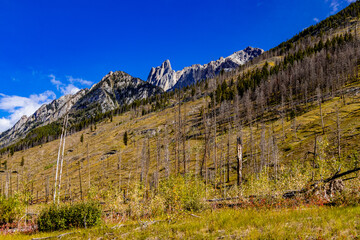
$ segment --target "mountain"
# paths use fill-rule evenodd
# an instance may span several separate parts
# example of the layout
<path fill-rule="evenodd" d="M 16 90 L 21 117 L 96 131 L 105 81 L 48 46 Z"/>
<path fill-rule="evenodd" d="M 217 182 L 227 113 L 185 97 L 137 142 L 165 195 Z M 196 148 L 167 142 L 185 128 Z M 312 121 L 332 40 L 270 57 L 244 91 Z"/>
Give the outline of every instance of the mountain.
<path fill-rule="evenodd" d="M 84 111 L 87 118 L 99 112 L 104 113 L 108 111 L 113 110 L 124 104 L 129 104 L 136 100 L 140 100 L 162 92 L 160 88 L 152 85 L 138 78 L 135 78 L 124 72 L 118 71 L 116 72 L 111 72 L 102 78 L 100 82 L 96 84 L 90 89 L 82 89 L 72 96 L 71 94 L 63 96 L 51 102 L 51 103 L 42 105 L 34 114 L 28 117 L 24 116 L 10 129 L 0 134 L 0 148 L 8 145 L 19 139 L 24 138 L 29 132 L 37 127 L 44 126 L 59 120 L 68 112 L 70 116 L 75 122 L 84 117 Z"/>
<path fill-rule="evenodd" d="M 138 78 L 135 78 L 126 73 L 121 71 L 111 72 L 102 78 L 102 80 L 91 88 L 88 93 L 81 98 L 73 107 L 72 111 L 82 110 L 85 109 L 88 111 L 93 111 L 98 108 L 99 108 L 102 113 L 115 109 L 124 104 L 130 104 L 136 100 L 143 99 L 157 94 L 163 91 L 159 88 L 154 86 L 149 83 L 142 80 Z"/>
<path fill-rule="evenodd" d="M 165 91 L 178 88 L 184 87 L 195 83 L 200 80 L 211 78 L 219 74 L 222 69 L 226 71 L 234 69 L 260 55 L 264 52 L 264 50 L 257 48 L 248 47 L 243 50 L 236 52 L 229 56 L 225 58 L 221 57 L 220 59 L 216 60 L 204 65 L 196 64 L 178 71 L 173 70 L 169 60 L 164 61 L 161 66 L 155 67 L 157 68 L 152 68 L 147 79 L 148 82 L 156 86 L 161 87 Z"/>

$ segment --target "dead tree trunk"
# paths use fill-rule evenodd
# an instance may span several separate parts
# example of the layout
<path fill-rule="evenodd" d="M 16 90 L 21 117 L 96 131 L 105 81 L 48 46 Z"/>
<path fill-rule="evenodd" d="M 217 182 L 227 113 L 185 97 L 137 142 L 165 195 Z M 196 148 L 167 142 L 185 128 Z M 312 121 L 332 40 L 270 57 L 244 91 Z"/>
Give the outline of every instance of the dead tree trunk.
<path fill-rule="evenodd" d="M 242 181 L 242 170 L 243 166 L 242 165 L 243 161 L 242 150 L 243 149 L 242 145 L 242 141 L 240 137 L 238 137 L 237 140 L 237 184 L 240 188 Z"/>
<path fill-rule="evenodd" d="M 214 183 L 216 182 L 217 172 L 217 121 L 216 104 L 216 100 L 214 95 L 213 117 L 214 119 L 213 125 L 214 131 L 214 135 L 213 156 L 214 174 Z"/>
<path fill-rule="evenodd" d="M 50 196 L 49 187 L 49 176 L 47 176 L 46 179 L 45 189 L 46 203 L 49 201 L 49 194 Z"/>
<path fill-rule="evenodd" d="M 155 182 L 155 189 L 158 189 L 159 183 L 159 171 L 160 165 L 161 153 L 161 149 L 159 136 L 157 136 L 157 150 L 156 161 L 156 165 Z"/>
<path fill-rule="evenodd" d="M 58 181 L 59 167 L 61 152 L 61 148 L 63 141 L 65 127 L 65 123 L 66 115 L 64 118 L 63 124 L 62 131 L 59 144 L 58 154 L 56 168 L 54 184 L 54 193 L 53 200 L 55 204 L 56 202 L 57 191 L 58 185 Z"/>
<path fill-rule="evenodd" d="M 169 178 L 170 174 L 170 167 L 169 150 L 169 144 L 168 135 L 167 126 L 165 126 L 165 136 L 164 140 L 165 150 L 165 174 L 166 178 Z"/>
<path fill-rule="evenodd" d="M 121 159 L 122 161 L 121 153 L 121 149 L 119 149 L 118 164 L 117 168 L 118 172 L 118 185 L 119 183 L 118 190 L 120 194 L 121 192 Z"/>
<path fill-rule="evenodd" d="M 186 106 L 184 103 L 184 113 L 182 125 L 182 139 L 183 155 L 183 162 L 184 172 L 184 176 L 187 172 L 187 166 L 186 149 Z"/>
<path fill-rule="evenodd" d="M 181 91 L 179 87 L 178 92 L 178 118 L 177 141 L 177 158 L 178 156 L 177 162 L 178 166 L 177 167 L 177 172 L 179 175 L 180 171 L 180 167 L 181 165 L 180 158 L 180 143 L 182 139 L 182 130 L 181 113 Z"/>
<path fill-rule="evenodd" d="M 67 130 L 68 120 L 68 115 L 66 115 L 66 121 L 64 131 L 64 137 L 62 147 L 62 153 L 60 167 L 59 172 L 60 170 L 59 175 L 58 192 L 58 199 L 57 201 L 59 205 L 60 198 L 61 182 L 63 166 L 64 158 L 65 147 L 66 139 Z"/>
<path fill-rule="evenodd" d="M 79 166 L 78 171 L 79 175 L 79 179 L 80 191 L 80 195 L 82 202 L 83 200 L 83 194 L 82 185 L 81 170 L 81 163 L 80 161 L 78 162 Z"/>
<path fill-rule="evenodd" d="M 336 110 L 337 120 L 336 119 L 337 129 L 337 148 L 338 158 L 339 162 L 341 158 L 341 144 L 340 146 L 341 140 L 341 135 L 340 120 L 340 116 L 339 109 L 337 106 Z"/>
<path fill-rule="evenodd" d="M 91 180 L 90 167 L 89 152 L 89 146 L 87 142 L 87 162 L 88 178 L 88 188 L 90 192 L 91 184 Z"/>
<path fill-rule="evenodd" d="M 230 182 L 230 122 L 228 125 L 228 131 L 227 152 L 227 157 L 226 170 L 227 174 L 226 177 L 226 182 Z"/>
<path fill-rule="evenodd" d="M 10 171 L 6 170 L 6 174 L 5 187 L 5 198 L 8 198 L 9 196 L 9 183 L 10 179 L 9 172 Z"/>
<path fill-rule="evenodd" d="M 144 184 L 145 176 L 145 171 L 146 165 L 145 167 L 146 161 L 146 144 L 145 140 L 146 142 L 145 138 L 143 141 L 143 145 L 141 157 L 141 169 L 140 178 L 140 182 Z"/>
<path fill-rule="evenodd" d="M 317 87 L 316 92 L 317 90 L 317 97 L 319 108 L 321 120 L 322 132 L 323 136 L 325 134 L 325 130 L 323 117 L 322 110 L 322 103 L 321 105 L 322 100 L 322 96 L 320 87 Z"/>

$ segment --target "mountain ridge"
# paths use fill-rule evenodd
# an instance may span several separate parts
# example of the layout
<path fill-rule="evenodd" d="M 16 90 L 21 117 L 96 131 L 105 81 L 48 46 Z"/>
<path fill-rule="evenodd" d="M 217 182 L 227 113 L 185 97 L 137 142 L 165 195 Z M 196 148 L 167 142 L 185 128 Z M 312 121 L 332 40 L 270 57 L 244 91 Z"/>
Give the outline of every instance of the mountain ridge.
<path fill-rule="evenodd" d="M 168 59 L 164 61 L 161 65 L 156 68 L 152 67 L 148 76 L 147 81 L 156 86 L 161 87 L 165 91 L 167 91 L 187 86 L 195 83 L 201 80 L 212 78 L 219 74 L 221 70 L 229 71 L 230 70 L 235 69 L 256 57 L 262 54 L 265 51 L 259 48 L 254 48 L 250 46 L 242 50 L 235 52 L 227 57 L 221 57 L 217 60 L 211 61 L 209 63 L 201 65 L 202 64 L 194 64 L 181 70 L 176 71 L 171 68 L 171 64 Z"/>

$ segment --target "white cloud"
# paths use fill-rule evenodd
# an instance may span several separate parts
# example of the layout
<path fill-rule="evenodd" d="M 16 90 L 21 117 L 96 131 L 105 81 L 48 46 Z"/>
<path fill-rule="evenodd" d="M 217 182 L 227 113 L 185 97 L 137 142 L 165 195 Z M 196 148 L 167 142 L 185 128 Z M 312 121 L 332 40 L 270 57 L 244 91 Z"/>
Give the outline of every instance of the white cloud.
<path fill-rule="evenodd" d="M 1 118 L 0 119 L 0 133 L 1 133 L 11 128 L 14 124 L 11 123 L 11 120 L 3 117 Z"/>
<path fill-rule="evenodd" d="M 60 88 L 61 91 L 64 95 L 73 94 L 77 93 L 80 89 L 73 85 L 73 84 L 69 84 L 65 86 Z"/>
<path fill-rule="evenodd" d="M 337 12 L 339 8 L 340 4 L 339 0 L 332 0 L 330 4 L 331 12 L 329 13 L 333 14 Z"/>
<path fill-rule="evenodd" d="M 58 90 L 59 90 L 61 85 L 63 85 L 63 83 L 61 81 L 57 80 L 56 79 L 55 75 L 51 74 L 49 75 L 48 75 L 51 79 L 50 78 L 51 83 L 55 85 L 57 89 Z"/>
<path fill-rule="evenodd" d="M 89 86 L 93 84 L 93 82 L 86 80 L 85 80 L 81 78 L 75 78 L 71 76 L 67 76 L 68 81 L 71 83 L 77 82 L 81 84 L 81 85 L 85 85 Z"/>
<path fill-rule="evenodd" d="M 313 21 L 317 23 L 319 22 L 319 19 L 317 18 L 313 18 Z"/>
<path fill-rule="evenodd" d="M 325 0 L 325 2 L 329 2 L 330 1 L 330 10 L 331 8 L 330 14 L 333 14 L 337 12 L 341 6 L 342 6 L 347 3 L 348 4 L 355 2 L 356 2 L 356 0 Z"/>
<path fill-rule="evenodd" d="M 52 84 L 56 86 L 57 90 L 61 92 L 64 95 L 77 93 L 77 92 L 81 89 L 74 85 L 75 83 L 79 83 L 80 85 L 84 85 L 88 86 L 92 85 L 92 82 L 90 81 L 85 80 L 81 78 L 75 78 L 71 76 L 67 76 L 67 81 L 70 83 L 64 83 L 59 80 L 57 80 L 54 74 L 51 74 L 47 76 L 50 77 L 50 80 Z"/>
<path fill-rule="evenodd" d="M 55 93 L 51 91 L 46 91 L 43 93 L 30 95 L 29 97 L 13 96 L 6 95 L 0 93 L 0 109 L 10 114 L 6 117 L 0 118 L 0 133 L 10 128 L 24 115 L 29 116 L 33 114 L 41 105 L 48 103 L 55 99 L 56 97 Z"/>
<path fill-rule="evenodd" d="M 72 76 L 68 76 L 67 78 L 70 83 L 66 84 L 62 82 L 59 80 L 57 80 L 54 74 L 51 74 L 47 76 L 51 77 L 50 78 L 50 82 L 54 85 L 55 85 L 58 91 L 59 91 L 64 95 L 73 94 L 77 93 L 80 89 L 73 84 L 75 82 L 79 82 L 84 85 L 83 83 L 90 84 L 91 84 L 91 82 L 78 78 L 73 78 Z"/>

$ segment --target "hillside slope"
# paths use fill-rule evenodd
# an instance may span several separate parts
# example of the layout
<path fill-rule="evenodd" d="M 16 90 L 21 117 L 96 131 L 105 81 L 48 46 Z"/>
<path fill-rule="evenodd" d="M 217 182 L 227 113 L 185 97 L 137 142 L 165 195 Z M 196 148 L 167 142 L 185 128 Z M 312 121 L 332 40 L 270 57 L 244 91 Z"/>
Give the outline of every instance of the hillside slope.
<path fill-rule="evenodd" d="M 63 197 L 72 200 L 80 198 L 80 185 L 83 191 L 103 199 L 122 190 L 129 191 L 139 184 L 146 189 L 155 189 L 159 180 L 170 174 L 192 174 L 198 176 L 214 190 L 207 192 L 208 197 L 226 197 L 238 194 L 236 184 L 239 180 L 237 173 L 237 139 L 241 139 L 243 154 L 241 189 L 243 195 L 281 193 L 287 190 L 299 189 L 314 181 L 331 175 L 339 169 L 344 170 L 351 169 L 359 163 L 360 117 L 359 41 L 358 16 L 349 14 L 345 21 L 330 31 L 312 35 L 306 35 L 286 46 L 263 54 L 252 62 L 244 65 L 235 73 L 225 73 L 172 94 L 164 93 L 153 101 L 149 101 L 122 114 L 91 124 L 90 128 L 74 133 L 66 138 Z M 6 168 L 5 172 L 15 174 L 8 183 L 1 174 L 2 192 L 30 191 L 34 200 L 44 200 L 51 192 L 59 144 L 57 140 L 30 149 L 1 155 L 0 160 Z M 168 98 L 169 104 L 161 109 L 150 111 L 163 98 Z M 109 101 L 117 96 L 115 92 L 104 92 L 102 96 Z M 349 185 L 359 183 L 359 177 L 349 180 Z M 360 7 L 360 2 L 354 2 L 349 8 Z M 108 76 L 105 86 L 113 84 Z M 128 137 L 127 145 L 124 140 L 125 131 Z"/>

